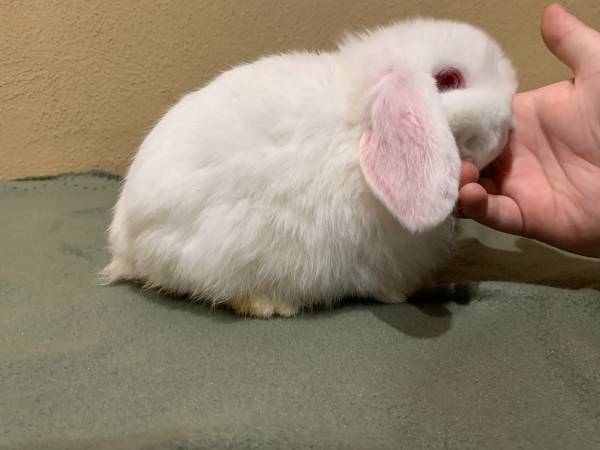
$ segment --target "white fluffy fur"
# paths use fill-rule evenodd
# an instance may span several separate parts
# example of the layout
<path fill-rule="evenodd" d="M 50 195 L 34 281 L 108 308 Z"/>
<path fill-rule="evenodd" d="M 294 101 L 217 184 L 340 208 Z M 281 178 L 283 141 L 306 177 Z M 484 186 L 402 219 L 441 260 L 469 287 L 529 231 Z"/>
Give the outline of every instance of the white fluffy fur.
<path fill-rule="evenodd" d="M 335 53 L 296 53 L 266 57 L 222 74 L 203 88 L 184 97 L 162 119 L 145 139 L 126 177 L 110 229 L 110 246 L 113 258 L 104 271 L 107 280 L 138 279 L 152 285 L 219 304 L 255 297 L 271 299 L 294 310 L 314 304 L 330 304 L 346 295 L 369 296 L 381 301 L 400 301 L 421 286 L 447 253 L 453 237 L 454 220 L 450 217 L 428 232 L 411 234 L 398 223 L 371 192 L 359 168 L 359 141 L 368 121 L 368 93 L 384 73 L 395 68 L 423 76 L 450 65 L 464 73 L 466 88 L 441 94 L 446 119 L 464 156 L 473 160 L 481 167 L 495 158 L 504 144 L 511 119 L 511 98 L 517 88 L 513 68 L 497 45 L 484 33 L 466 24 L 420 19 L 345 38 Z"/>

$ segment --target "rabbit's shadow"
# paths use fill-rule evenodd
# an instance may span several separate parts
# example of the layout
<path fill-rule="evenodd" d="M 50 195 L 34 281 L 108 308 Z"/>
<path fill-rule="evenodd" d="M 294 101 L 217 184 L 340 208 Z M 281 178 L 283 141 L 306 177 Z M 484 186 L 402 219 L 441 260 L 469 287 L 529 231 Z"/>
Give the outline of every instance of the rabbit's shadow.
<path fill-rule="evenodd" d="M 295 319 L 277 318 L 270 320 L 287 320 L 296 321 L 331 319 L 347 312 L 362 310 L 368 311 L 383 322 L 403 333 L 418 338 L 436 337 L 448 331 L 451 326 L 451 311 L 447 307 L 450 303 L 465 304 L 469 302 L 476 285 L 454 285 L 439 287 L 421 291 L 413 296 L 407 303 L 399 304 L 380 304 L 369 299 L 357 298 L 350 298 L 333 307 L 317 307 L 313 309 L 302 311 Z M 127 283 L 127 289 L 133 294 L 140 296 L 146 301 L 165 308 L 179 310 L 199 316 L 205 317 L 220 323 L 233 323 L 249 319 L 237 316 L 231 309 L 225 307 L 213 307 L 206 302 L 198 301 L 193 301 L 186 295 L 177 295 L 155 289 L 145 288 L 135 284 Z"/>
<path fill-rule="evenodd" d="M 179 295 L 153 288 L 148 288 L 132 283 L 127 283 L 127 287 L 131 293 L 142 296 L 145 301 L 170 309 L 180 310 L 195 315 L 209 318 L 215 321 L 225 323 L 230 323 L 238 321 L 242 319 L 234 314 L 230 309 L 223 307 L 212 307 L 208 302 L 192 300 L 189 296 L 183 295 Z"/>
<path fill-rule="evenodd" d="M 418 338 L 432 338 L 437 337 L 449 331 L 452 325 L 452 310 L 468 304 L 477 292 L 477 284 L 457 284 L 436 287 L 419 291 L 410 298 L 407 303 L 392 305 L 383 305 L 377 304 L 368 307 L 378 319 L 406 335 Z"/>

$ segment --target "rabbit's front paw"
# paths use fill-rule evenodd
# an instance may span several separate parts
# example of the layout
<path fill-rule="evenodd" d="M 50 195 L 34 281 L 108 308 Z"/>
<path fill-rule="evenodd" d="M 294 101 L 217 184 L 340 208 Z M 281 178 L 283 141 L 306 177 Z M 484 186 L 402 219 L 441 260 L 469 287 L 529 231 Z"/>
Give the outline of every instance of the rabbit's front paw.
<path fill-rule="evenodd" d="M 298 309 L 288 304 L 276 301 L 264 295 L 256 295 L 258 296 L 247 297 L 232 302 L 231 306 L 236 313 L 241 316 L 267 319 L 277 315 L 285 317 L 291 317 L 297 314 Z"/>

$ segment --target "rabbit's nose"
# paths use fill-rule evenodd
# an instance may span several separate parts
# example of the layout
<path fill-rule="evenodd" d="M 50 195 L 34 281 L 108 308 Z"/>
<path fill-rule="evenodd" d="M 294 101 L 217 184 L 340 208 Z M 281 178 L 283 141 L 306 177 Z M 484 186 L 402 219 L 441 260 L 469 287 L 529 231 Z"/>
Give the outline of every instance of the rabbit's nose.
<path fill-rule="evenodd" d="M 502 151 L 508 139 L 508 131 L 502 128 L 478 129 L 474 127 L 467 127 L 455 133 L 455 140 L 460 153 L 461 159 L 471 161 L 480 169 L 488 164 L 496 158 Z"/>

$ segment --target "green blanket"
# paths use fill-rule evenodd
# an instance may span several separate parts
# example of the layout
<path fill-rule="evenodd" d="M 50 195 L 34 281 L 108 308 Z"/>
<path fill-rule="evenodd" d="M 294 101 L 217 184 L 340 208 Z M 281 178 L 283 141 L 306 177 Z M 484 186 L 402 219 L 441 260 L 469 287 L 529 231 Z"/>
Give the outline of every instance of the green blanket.
<path fill-rule="evenodd" d="M 116 178 L 94 173 L 0 184 L 0 449 L 268 449 L 272 448 L 359 449 L 600 449 L 600 262 L 567 255 L 536 243 L 486 231 L 469 223 L 455 259 L 440 274 L 440 281 L 449 286 L 421 293 L 406 305 L 383 305 L 354 300 L 336 309 L 306 313 L 292 319 L 257 320 L 241 319 L 224 310 L 217 311 L 125 284 L 111 287 L 98 286 L 95 275 L 108 261 L 105 232 L 120 183 Z"/>

